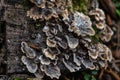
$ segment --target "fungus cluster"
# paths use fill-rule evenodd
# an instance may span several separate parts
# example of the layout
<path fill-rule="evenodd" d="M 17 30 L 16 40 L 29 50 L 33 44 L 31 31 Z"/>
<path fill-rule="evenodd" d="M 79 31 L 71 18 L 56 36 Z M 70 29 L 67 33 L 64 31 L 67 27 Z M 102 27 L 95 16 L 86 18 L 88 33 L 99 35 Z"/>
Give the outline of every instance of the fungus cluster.
<path fill-rule="evenodd" d="M 92 26 L 95 23 L 97 25 L 100 23 L 105 24 L 99 27 L 97 26 L 95 27 L 101 30 L 98 31 L 101 40 L 109 41 L 113 33 L 109 26 L 108 27 L 105 23 L 105 16 L 103 11 L 99 9 L 95 9 L 97 10 L 91 10 L 89 16 L 90 14 L 90 17 L 84 14 L 79 12 L 75 12 L 71 14 L 65 13 L 66 17 L 62 18 L 58 17 L 60 18 L 53 18 L 55 19 L 48 18 L 52 20 L 47 21 L 40 31 L 39 30 L 38 34 L 34 40 L 29 40 L 31 41 L 25 42 L 26 41 L 21 42 L 21 50 L 24 54 L 21 58 L 21 60 L 26 67 L 29 72 L 34 74 L 34 75 L 39 78 L 43 78 L 45 74 L 46 75 L 52 78 L 57 78 L 58 80 L 60 76 L 66 71 L 71 72 L 75 72 L 80 70 L 83 69 L 97 70 L 101 67 L 107 67 L 107 63 L 112 61 L 112 54 L 110 49 L 105 45 L 99 42 L 95 43 L 93 43 L 91 37 L 96 35 L 96 33 Z M 33 8 L 27 13 L 30 13 L 32 9 L 34 11 L 29 16 L 35 20 L 40 19 L 39 17 L 42 16 L 41 19 L 43 19 L 48 20 L 42 15 L 46 15 L 41 11 L 38 10 L 53 10 L 52 15 L 54 11 L 58 14 L 56 11 L 58 11 L 64 8 L 62 2 L 64 2 L 64 0 L 29 0 L 37 6 Z M 31 44 L 35 46 L 38 48 L 33 47 L 28 43 L 33 43 Z M 63 16 L 63 14 L 59 14 L 59 16 Z M 40 11 L 39 12 L 36 13 L 36 11 Z M 37 18 L 36 14 L 39 16 Z M 93 18 L 93 21 L 90 20 Z M 51 14 L 46 14 L 49 15 Z"/>
<path fill-rule="evenodd" d="M 29 1 L 35 5 L 28 11 L 27 12 L 27 16 L 29 16 L 29 17 L 34 19 L 35 20 L 39 20 L 37 19 L 42 20 L 48 20 L 52 18 L 58 18 L 59 15 L 62 15 L 63 18 L 65 18 L 68 12 L 67 11 L 66 6 L 70 0 L 31 0 Z"/>
<path fill-rule="evenodd" d="M 90 18 L 91 17 L 93 21 L 93 26 L 94 26 L 98 29 L 100 30 L 99 36 L 101 40 L 106 42 L 110 41 L 113 34 L 113 32 L 110 27 L 106 24 L 105 19 L 105 15 L 103 11 L 104 10 L 98 9 L 100 8 L 95 8 L 95 9 L 90 11 L 89 14 Z"/>

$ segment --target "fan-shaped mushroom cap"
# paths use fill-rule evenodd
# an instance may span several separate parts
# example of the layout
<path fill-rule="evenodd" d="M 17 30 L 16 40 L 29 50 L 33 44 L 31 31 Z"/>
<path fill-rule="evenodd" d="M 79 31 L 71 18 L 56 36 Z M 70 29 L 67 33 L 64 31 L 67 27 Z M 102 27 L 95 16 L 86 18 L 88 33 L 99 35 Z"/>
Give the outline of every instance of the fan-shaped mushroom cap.
<path fill-rule="evenodd" d="M 105 21 L 99 21 L 101 22 L 96 22 L 95 25 L 97 28 L 101 30 L 105 28 L 106 24 L 105 25 Z"/>
<path fill-rule="evenodd" d="M 99 8 L 95 8 L 95 9 L 90 11 L 89 14 L 89 15 L 95 19 L 94 24 L 96 27 L 97 28 L 101 30 L 105 28 L 106 24 L 105 23 L 105 16 L 104 12 L 100 9 Z"/>
<path fill-rule="evenodd" d="M 60 53 L 59 49 L 55 48 L 47 48 L 43 50 L 44 55 L 52 60 L 56 59 L 56 55 L 60 54 Z"/>
<path fill-rule="evenodd" d="M 88 52 L 90 57 L 94 59 L 97 59 L 98 57 L 99 52 L 97 46 L 97 44 L 93 45 L 92 45 L 87 48 L 89 49 Z"/>
<path fill-rule="evenodd" d="M 77 47 L 79 43 L 79 40 L 77 38 L 73 38 L 66 35 L 68 46 L 72 49 L 73 49 Z"/>
<path fill-rule="evenodd" d="M 45 65 L 49 65 L 50 64 L 50 60 L 43 55 L 42 55 L 39 57 L 41 64 Z"/>
<path fill-rule="evenodd" d="M 113 34 L 113 31 L 111 29 L 107 24 L 106 26 L 99 34 L 99 36 L 101 40 L 106 42 L 110 41 Z"/>
<path fill-rule="evenodd" d="M 50 47 L 56 47 L 56 41 L 48 37 L 47 38 L 46 44 Z"/>
<path fill-rule="evenodd" d="M 76 53 L 73 54 L 73 58 L 74 64 L 75 62 L 77 66 L 80 66 L 81 64 L 81 60 L 79 56 L 75 54 L 78 54 Z"/>
<path fill-rule="evenodd" d="M 98 57 L 98 53 L 100 52 L 96 51 L 95 52 L 93 51 L 88 51 L 90 57 L 94 59 L 97 59 Z"/>
<path fill-rule="evenodd" d="M 51 59 L 55 59 L 56 55 L 54 54 L 47 48 L 48 49 L 44 49 L 43 51 L 45 54 L 45 56 Z"/>
<path fill-rule="evenodd" d="M 99 43 L 98 45 L 99 51 L 99 57 L 103 60 L 105 60 L 111 62 L 113 58 L 112 57 L 112 53 L 110 49 L 106 46 L 103 44 Z"/>
<path fill-rule="evenodd" d="M 21 45 L 21 49 L 23 53 L 25 53 L 28 58 L 35 58 L 36 54 L 36 52 L 31 48 L 30 48 L 26 42 L 22 42 Z"/>
<path fill-rule="evenodd" d="M 75 33 L 79 36 L 80 34 L 81 36 L 86 36 L 86 35 L 93 36 L 95 33 L 94 29 L 91 27 L 92 24 L 90 20 L 90 18 L 82 13 L 76 12 L 74 13 L 74 19 L 72 24 L 72 26 L 69 27 L 69 29 L 67 30 L 72 31 Z M 72 27 L 73 26 L 73 27 Z"/>
<path fill-rule="evenodd" d="M 48 26 L 44 26 L 43 31 L 44 32 L 48 32 L 49 31 L 49 27 Z"/>
<path fill-rule="evenodd" d="M 95 65 L 94 67 L 93 62 L 90 62 L 92 61 L 81 59 L 83 60 L 81 60 L 83 65 L 87 68 L 91 70 L 94 70 L 95 69 Z"/>
<path fill-rule="evenodd" d="M 31 8 L 28 12 L 27 10 L 27 16 L 28 16 L 34 20 L 41 19 L 43 18 L 42 14 L 39 8 L 35 7 Z"/>
<path fill-rule="evenodd" d="M 63 49 L 67 49 L 67 43 L 61 40 L 62 41 L 59 41 L 57 42 L 59 46 L 63 48 Z"/>
<path fill-rule="evenodd" d="M 95 10 L 91 10 L 89 13 L 90 16 L 94 16 L 94 17 L 96 21 L 105 20 L 105 15 L 102 9 L 96 8 Z"/>
<path fill-rule="evenodd" d="M 59 78 L 61 74 L 59 67 L 51 64 L 49 65 L 45 65 L 41 66 L 43 67 L 43 70 L 48 77 L 49 75 L 52 79 L 55 78 L 59 79 Z"/>
<path fill-rule="evenodd" d="M 64 61 L 66 60 L 62 59 L 63 61 L 63 63 L 67 69 L 71 72 L 74 72 L 79 70 L 80 69 L 82 68 L 80 67 L 79 67 L 73 63 L 69 61 Z"/>
<path fill-rule="evenodd" d="M 29 72 L 34 73 L 36 72 L 38 68 L 37 64 L 34 63 L 26 57 L 24 56 L 23 55 L 21 59 L 22 61 L 26 66 Z"/>

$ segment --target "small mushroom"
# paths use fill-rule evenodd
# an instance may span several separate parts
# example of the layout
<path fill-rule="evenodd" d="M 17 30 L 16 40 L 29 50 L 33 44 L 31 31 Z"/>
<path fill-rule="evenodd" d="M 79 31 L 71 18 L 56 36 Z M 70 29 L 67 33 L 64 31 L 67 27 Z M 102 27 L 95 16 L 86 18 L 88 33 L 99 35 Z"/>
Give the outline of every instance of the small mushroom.
<path fill-rule="evenodd" d="M 35 73 L 36 72 L 38 68 L 37 64 L 34 63 L 26 57 L 24 56 L 21 57 L 21 61 L 22 61 L 24 65 L 26 65 L 27 68 L 30 73 Z"/>
<path fill-rule="evenodd" d="M 63 49 L 67 49 L 67 43 L 61 40 L 62 41 L 59 41 L 57 42 L 59 46 L 63 48 Z"/>
<path fill-rule="evenodd" d="M 87 68 L 91 70 L 94 70 L 95 68 L 94 64 L 92 64 L 94 63 L 88 60 L 82 59 L 81 60 L 82 64 Z"/>
<path fill-rule="evenodd" d="M 27 65 L 29 62 L 27 57 L 26 56 L 22 56 L 21 59 L 22 63 L 25 65 Z"/>
<path fill-rule="evenodd" d="M 99 34 L 99 36 L 102 41 L 106 41 L 106 42 L 110 41 L 113 34 L 113 32 L 109 26 L 107 24 L 106 26 Z"/>
<path fill-rule="evenodd" d="M 76 12 L 74 13 L 74 20 L 73 20 L 72 26 L 70 26 L 68 30 L 70 30 L 73 31 L 75 33 L 79 36 L 81 35 L 81 36 L 86 36 L 86 35 L 93 36 L 95 33 L 94 29 L 91 26 L 92 25 L 92 22 L 90 21 L 90 18 L 82 13 Z M 72 26 L 73 26 L 73 27 Z M 71 27 L 71 28 L 70 28 Z"/>
<path fill-rule="evenodd" d="M 95 25 L 97 28 L 101 30 L 105 28 L 106 24 L 105 25 L 105 21 L 98 21 L 100 22 L 96 22 Z"/>
<path fill-rule="evenodd" d="M 46 44 L 50 47 L 56 47 L 56 41 L 48 37 L 47 36 Z"/>
<path fill-rule="evenodd" d="M 48 32 L 49 30 L 49 26 L 44 26 L 43 31 L 44 32 Z"/>
<path fill-rule="evenodd" d="M 59 67 L 55 65 L 49 64 L 51 65 L 45 65 L 43 66 L 43 70 L 48 77 L 49 75 L 52 79 L 55 78 L 59 79 L 60 75 L 61 75 Z"/>
<path fill-rule="evenodd" d="M 98 51 L 93 52 L 95 51 L 93 49 L 92 51 L 88 51 L 90 57 L 94 59 L 97 59 L 98 57 L 98 53 L 99 55 Z"/>
<path fill-rule="evenodd" d="M 39 58 L 39 59 L 41 63 L 41 64 L 45 65 L 49 65 L 50 64 L 50 60 L 44 56 L 42 54 Z"/>
<path fill-rule="evenodd" d="M 80 41 L 76 38 L 70 37 L 66 35 L 68 46 L 72 49 L 76 48 L 78 46 L 79 42 Z"/>
<path fill-rule="evenodd" d="M 101 21 L 105 20 L 105 15 L 103 10 L 98 8 L 94 9 L 96 10 L 91 10 L 89 13 L 90 16 L 94 16 L 94 17 L 96 21 L 100 21 L 103 20 Z"/>
<path fill-rule="evenodd" d="M 51 48 L 47 48 L 43 50 L 44 55 L 52 60 L 54 60 L 56 57 L 56 53 L 55 53 L 51 50 L 49 49 Z"/>
<path fill-rule="evenodd" d="M 98 45 L 99 49 L 99 57 L 103 60 L 105 60 L 111 62 L 112 60 L 113 59 L 111 50 L 106 46 L 103 44 L 99 43 Z M 102 50 L 102 51 L 101 52 L 101 50 Z"/>
<path fill-rule="evenodd" d="M 21 49 L 23 53 L 25 53 L 27 57 L 32 59 L 35 58 L 36 54 L 36 52 L 31 48 L 30 48 L 26 42 L 22 42 L 21 45 Z"/>
<path fill-rule="evenodd" d="M 34 20 L 41 19 L 41 21 L 43 17 L 41 12 L 39 8 L 35 7 L 31 8 L 28 12 L 27 10 L 27 16 L 28 16 Z"/>
<path fill-rule="evenodd" d="M 33 63 L 32 63 L 28 65 L 26 65 L 26 66 L 29 72 L 31 73 L 35 73 L 36 72 L 38 68 L 37 64 Z"/>
<path fill-rule="evenodd" d="M 78 71 L 81 67 L 76 66 L 76 65 L 69 61 L 64 61 L 66 60 L 62 59 L 63 63 L 67 69 L 71 72 L 73 72 Z"/>
<path fill-rule="evenodd" d="M 97 46 L 98 48 L 97 44 L 95 44 L 90 46 L 89 45 L 88 50 L 89 56 L 93 59 L 97 59 L 98 57 L 99 52 Z"/>
<path fill-rule="evenodd" d="M 80 66 L 81 65 L 81 61 L 79 56 L 77 55 L 76 54 L 76 53 L 73 54 L 73 58 L 74 64 L 75 62 L 77 66 Z"/>

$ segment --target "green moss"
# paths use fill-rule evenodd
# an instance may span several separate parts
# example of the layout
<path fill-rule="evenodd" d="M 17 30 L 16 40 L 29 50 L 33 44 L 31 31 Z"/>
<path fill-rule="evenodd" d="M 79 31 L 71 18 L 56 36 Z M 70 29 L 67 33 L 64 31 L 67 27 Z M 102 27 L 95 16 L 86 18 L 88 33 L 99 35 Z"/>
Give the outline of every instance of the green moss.
<path fill-rule="evenodd" d="M 12 79 L 15 80 L 24 80 L 20 78 L 15 77 L 17 78 Z"/>
<path fill-rule="evenodd" d="M 75 11 L 79 11 L 85 13 L 87 12 L 88 8 L 88 0 L 72 0 L 73 2 L 73 10 Z"/>
<path fill-rule="evenodd" d="M 82 73 L 84 80 L 97 80 L 96 75 L 97 77 L 98 71 L 96 70 L 89 70 L 91 71 L 86 71 L 82 72 Z"/>
<path fill-rule="evenodd" d="M 120 1 L 118 0 L 113 0 L 114 4 L 116 8 L 116 10 L 115 10 L 117 15 L 118 15 L 119 18 L 120 16 Z"/>

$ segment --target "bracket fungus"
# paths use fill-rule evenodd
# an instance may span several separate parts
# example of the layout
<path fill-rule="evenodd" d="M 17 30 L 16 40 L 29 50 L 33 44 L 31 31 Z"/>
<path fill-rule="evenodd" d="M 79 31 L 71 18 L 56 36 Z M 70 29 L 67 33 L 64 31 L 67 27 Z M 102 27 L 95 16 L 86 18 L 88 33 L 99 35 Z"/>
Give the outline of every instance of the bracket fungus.
<path fill-rule="evenodd" d="M 76 12 L 73 14 L 73 18 L 74 18 L 71 25 L 68 30 L 75 33 L 79 36 L 81 35 L 82 36 L 86 36 L 87 35 L 91 36 L 95 35 L 95 32 L 93 28 L 91 27 L 92 23 L 90 20 L 90 18 L 82 13 Z"/>
<path fill-rule="evenodd" d="M 98 9 L 100 8 L 95 8 L 95 9 L 90 11 L 89 14 L 92 18 L 93 17 L 94 21 L 94 25 L 97 26 L 95 27 L 101 30 L 102 29 L 105 27 L 105 15 L 103 11 L 104 10 Z"/>
<path fill-rule="evenodd" d="M 42 54 L 39 58 L 39 59 L 41 63 L 41 64 L 45 65 L 49 65 L 50 64 L 50 60 L 46 57 L 43 55 Z"/>
<path fill-rule="evenodd" d="M 35 19 L 33 20 L 41 19 L 44 17 L 42 16 L 40 11 L 42 10 L 38 9 L 40 8 L 34 7 L 32 8 L 28 11 L 27 12 L 27 16 L 30 16 L 28 17 Z"/>
<path fill-rule="evenodd" d="M 34 63 L 26 57 L 24 56 L 23 55 L 21 59 L 22 61 L 26 66 L 29 72 L 34 73 L 36 72 L 38 68 L 37 64 Z"/>
<path fill-rule="evenodd" d="M 28 16 L 34 20 L 39 20 L 37 19 L 44 20 L 50 20 L 52 18 L 58 18 L 60 14 L 62 17 L 63 15 L 63 19 L 67 19 L 68 17 L 68 13 L 66 9 L 66 7 L 65 7 L 68 2 L 63 0 L 31 0 L 29 1 L 35 5 L 27 12 L 27 16 Z"/>
<path fill-rule="evenodd" d="M 56 54 L 51 50 L 48 48 L 46 49 L 44 49 L 43 52 L 46 57 L 52 59 L 50 60 L 54 60 L 56 58 Z"/>
<path fill-rule="evenodd" d="M 94 8 L 96 9 L 90 11 L 89 14 L 89 15 L 91 18 L 92 20 L 93 18 L 93 22 L 92 22 L 94 27 L 95 25 L 98 30 L 99 28 L 99 34 L 98 35 L 101 40 L 105 42 L 106 42 L 110 41 L 113 34 L 113 32 L 111 28 L 106 24 L 105 19 L 105 15 L 103 10 L 98 8 Z"/>
<path fill-rule="evenodd" d="M 29 45 L 25 42 L 22 42 L 21 44 L 21 48 L 22 52 L 26 54 L 27 57 L 31 58 L 35 58 L 36 54 L 34 50 L 28 46 Z"/>
<path fill-rule="evenodd" d="M 74 65 L 76 64 L 69 61 L 65 61 L 63 58 L 63 63 L 67 69 L 71 72 L 75 72 L 79 70 L 81 67 L 76 65 Z"/>
<path fill-rule="evenodd" d="M 99 36 L 101 40 L 107 42 L 111 40 L 113 33 L 113 32 L 109 26 L 107 24 L 104 29 L 100 31 Z"/>
<path fill-rule="evenodd" d="M 46 44 L 50 47 L 56 47 L 56 41 L 53 40 L 49 38 L 47 38 Z"/>
<path fill-rule="evenodd" d="M 66 8 L 65 6 L 67 1 L 65 0 L 29 0 L 35 5 L 28 12 L 28 16 L 29 16 L 35 20 L 40 20 L 37 22 L 41 22 L 41 20 L 45 20 L 45 22 L 40 28 L 37 32 L 38 36 L 34 39 L 30 38 L 28 42 L 30 42 L 34 44 L 37 44 L 39 50 L 37 50 L 33 48 L 26 42 L 25 41 L 21 42 L 21 49 L 24 54 L 21 58 L 22 62 L 27 68 L 29 72 L 34 73 L 35 76 L 39 78 L 43 78 L 45 74 L 51 78 L 55 78 L 59 79 L 60 76 L 65 74 L 69 72 L 74 72 L 78 71 L 82 69 L 88 69 L 92 70 L 96 69 L 100 69 L 100 67 L 104 67 L 107 63 L 112 61 L 112 54 L 110 50 L 107 46 L 102 43 L 98 42 L 94 43 L 92 38 L 90 37 L 94 37 L 97 35 L 101 40 L 105 41 L 109 41 L 110 40 L 113 33 L 109 26 L 106 25 L 105 20 L 105 16 L 103 11 L 97 7 L 89 12 L 89 16 L 86 15 L 81 12 L 77 12 L 69 13 Z M 99 35 L 96 34 L 96 32 L 93 28 L 95 24 L 97 28 Z"/>
<path fill-rule="evenodd" d="M 44 71 L 46 75 L 51 77 L 52 79 L 55 78 L 59 79 L 60 74 L 61 76 L 60 70 L 58 66 L 55 66 L 51 64 L 49 65 L 45 65 L 41 66 L 43 67 L 43 73 Z"/>
<path fill-rule="evenodd" d="M 68 46 L 72 49 L 76 48 L 78 46 L 79 42 L 80 41 L 76 38 L 72 38 L 66 35 L 67 40 L 68 44 Z"/>

